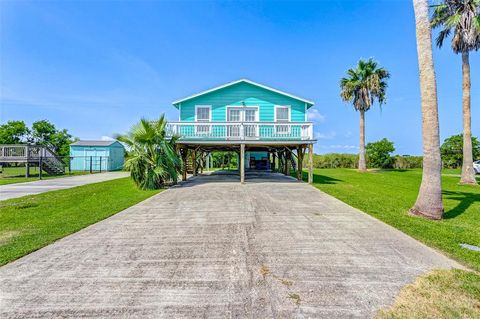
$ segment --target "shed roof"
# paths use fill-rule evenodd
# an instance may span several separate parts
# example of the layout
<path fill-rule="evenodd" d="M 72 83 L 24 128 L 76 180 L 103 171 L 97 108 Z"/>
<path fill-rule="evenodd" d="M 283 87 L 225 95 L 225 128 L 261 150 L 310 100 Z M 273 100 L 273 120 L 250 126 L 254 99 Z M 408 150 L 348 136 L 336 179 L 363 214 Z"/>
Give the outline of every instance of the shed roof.
<path fill-rule="evenodd" d="M 242 82 L 246 83 L 277 93 L 308 104 L 308 108 L 314 105 L 313 101 L 302 98 L 273 88 L 253 81 L 243 78 L 238 80 L 227 83 L 210 89 L 197 93 L 175 101 L 172 104 L 177 107 L 179 103 L 195 98 L 199 96 L 207 94 L 211 92 L 231 86 Z"/>
<path fill-rule="evenodd" d="M 114 140 L 80 140 L 69 145 L 74 146 L 109 146 L 115 143 L 118 143 L 118 141 Z"/>

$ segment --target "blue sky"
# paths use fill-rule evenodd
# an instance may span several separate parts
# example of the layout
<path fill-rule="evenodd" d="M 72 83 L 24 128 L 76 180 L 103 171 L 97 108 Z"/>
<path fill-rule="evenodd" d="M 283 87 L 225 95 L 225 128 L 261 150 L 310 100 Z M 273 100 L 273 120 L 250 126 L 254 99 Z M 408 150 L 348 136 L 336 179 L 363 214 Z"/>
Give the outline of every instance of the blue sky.
<path fill-rule="evenodd" d="M 394 141 L 398 154 L 421 154 L 421 118 L 413 9 L 410 1 L 357 1 L 257 2 L 72 1 L 0 1 L 0 123 L 15 119 L 29 122 L 45 118 L 82 139 L 95 139 L 127 131 L 140 117 L 155 118 L 164 111 L 169 119 L 176 120 L 178 115 L 171 101 L 211 87 L 243 77 L 316 101 L 311 117 L 315 124 L 315 133 L 318 139 L 315 149 L 317 153 L 358 151 L 358 114 L 339 98 L 339 78 L 361 58 L 373 57 L 391 72 L 386 104 L 382 110 L 376 106 L 366 114 L 366 142 L 386 137 Z M 453 54 L 448 46 L 434 52 L 438 83 L 441 135 L 443 139 L 462 130 L 461 103 L 461 57 Z M 471 57 L 472 89 L 472 127 L 474 135 L 480 136 L 480 53 L 473 53 Z"/>

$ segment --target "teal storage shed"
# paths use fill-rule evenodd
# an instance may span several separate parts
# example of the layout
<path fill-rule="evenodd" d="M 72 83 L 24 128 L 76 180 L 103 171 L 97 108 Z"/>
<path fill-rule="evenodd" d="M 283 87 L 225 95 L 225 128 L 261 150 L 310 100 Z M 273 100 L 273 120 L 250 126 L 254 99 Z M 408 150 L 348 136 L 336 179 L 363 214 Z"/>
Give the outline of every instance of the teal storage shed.
<path fill-rule="evenodd" d="M 70 144 L 70 169 L 73 171 L 109 171 L 120 170 L 123 168 L 124 162 L 125 148 L 121 143 L 115 140 L 109 141 L 101 141 L 81 140 Z"/>

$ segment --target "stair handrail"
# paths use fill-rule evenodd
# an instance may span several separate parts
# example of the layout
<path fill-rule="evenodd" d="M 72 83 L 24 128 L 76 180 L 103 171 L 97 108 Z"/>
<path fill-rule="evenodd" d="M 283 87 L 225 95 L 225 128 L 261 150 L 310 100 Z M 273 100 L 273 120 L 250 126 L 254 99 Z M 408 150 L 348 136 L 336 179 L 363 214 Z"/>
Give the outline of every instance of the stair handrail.
<path fill-rule="evenodd" d="M 63 169 L 66 165 L 67 164 L 63 162 L 62 157 L 58 156 L 54 151 L 47 146 L 43 145 L 38 145 L 41 149 L 41 154 L 44 159 L 51 160 L 51 161 L 54 165 L 59 166 Z"/>

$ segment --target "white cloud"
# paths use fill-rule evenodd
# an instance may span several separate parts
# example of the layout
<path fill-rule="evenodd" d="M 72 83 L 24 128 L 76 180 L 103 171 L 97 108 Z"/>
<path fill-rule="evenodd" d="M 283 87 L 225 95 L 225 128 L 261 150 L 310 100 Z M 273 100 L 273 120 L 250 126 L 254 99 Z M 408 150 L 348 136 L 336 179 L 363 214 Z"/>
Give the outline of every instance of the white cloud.
<path fill-rule="evenodd" d="M 102 136 L 101 139 L 103 141 L 111 141 L 115 140 L 115 139 L 109 136 Z"/>
<path fill-rule="evenodd" d="M 325 116 L 322 114 L 316 109 L 309 109 L 308 112 L 308 116 L 307 116 L 309 121 L 322 122 L 326 121 L 325 120 Z"/>
<path fill-rule="evenodd" d="M 332 149 L 343 149 L 347 150 L 352 149 L 358 149 L 358 146 L 352 145 L 342 145 L 338 144 L 334 145 L 325 145 L 319 144 L 321 145 L 317 145 L 321 148 Z"/>
<path fill-rule="evenodd" d="M 315 134 L 315 138 L 318 139 L 334 139 L 336 136 L 336 132 L 334 131 L 330 131 L 329 133 L 325 133 L 317 132 Z"/>

